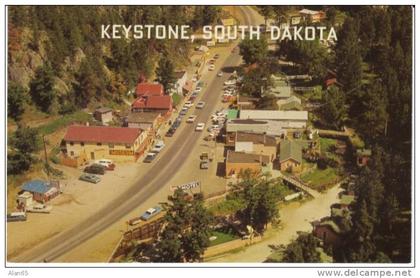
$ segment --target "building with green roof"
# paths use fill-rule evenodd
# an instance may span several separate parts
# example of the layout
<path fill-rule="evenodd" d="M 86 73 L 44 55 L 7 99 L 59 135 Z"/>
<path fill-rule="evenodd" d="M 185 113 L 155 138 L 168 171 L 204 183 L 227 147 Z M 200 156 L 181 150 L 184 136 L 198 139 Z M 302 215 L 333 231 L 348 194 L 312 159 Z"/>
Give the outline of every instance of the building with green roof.
<path fill-rule="evenodd" d="M 285 140 L 280 143 L 280 159 L 279 157 L 280 169 L 281 171 L 296 172 L 300 171 L 301 170 L 302 160 L 302 145 L 296 142 L 292 141 Z"/>

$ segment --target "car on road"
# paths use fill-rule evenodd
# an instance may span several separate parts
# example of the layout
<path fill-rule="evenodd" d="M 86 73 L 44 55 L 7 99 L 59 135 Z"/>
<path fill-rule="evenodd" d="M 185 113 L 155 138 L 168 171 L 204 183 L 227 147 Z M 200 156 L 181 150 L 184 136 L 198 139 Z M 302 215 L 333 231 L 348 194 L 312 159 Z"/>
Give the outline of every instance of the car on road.
<path fill-rule="evenodd" d="M 218 77 L 222 77 L 223 76 L 223 72 L 221 71 L 219 71 L 217 75 Z"/>
<path fill-rule="evenodd" d="M 150 163 L 156 158 L 157 154 L 158 153 L 150 152 L 148 154 L 147 152 L 145 159 L 142 161 L 145 163 Z"/>
<path fill-rule="evenodd" d="M 95 164 L 98 164 L 104 166 L 106 170 L 114 170 L 116 166 L 113 162 L 112 160 L 108 159 L 99 159 L 101 160 L 97 160 L 96 159 Z"/>
<path fill-rule="evenodd" d="M 27 220 L 26 213 L 24 212 L 14 212 L 7 214 L 7 222 L 12 222 L 25 221 Z"/>
<path fill-rule="evenodd" d="M 195 130 L 196 131 L 203 131 L 205 127 L 205 123 L 200 122 L 200 123 L 197 124 Z"/>
<path fill-rule="evenodd" d="M 154 146 L 151 150 L 151 152 L 156 153 L 160 153 L 165 146 L 164 142 L 162 140 L 158 140 Z"/>
<path fill-rule="evenodd" d="M 184 107 L 185 107 L 189 108 L 193 106 L 193 103 L 191 101 L 187 101 L 186 103 L 185 101 Z"/>
<path fill-rule="evenodd" d="M 97 175 L 84 173 L 85 174 L 82 174 L 79 178 L 79 180 L 86 181 L 86 182 L 95 183 L 95 184 L 100 182 L 101 180 L 102 179 L 98 176 Z"/>
<path fill-rule="evenodd" d="M 174 135 L 175 131 L 176 130 L 171 128 L 166 132 L 165 136 L 168 137 L 172 137 Z"/>
<path fill-rule="evenodd" d="M 212 64 L 208 66 L 210 67 L 208 68 L 210 72 L 211 71 L 215 70 L 215 65 Z"/>
<path fill-rule="evenodd" d="M 162 211 L 162 208 L 158 206 L 154 206 L 156 207 L 150 208 L 143 213 L 140 217 L 142 220 L 147 221 L 154 217 L 160 212 Z"/>
<path fill-rule="evenodd" d="M 203 101 L 201 101 L 197 103 L 196 108 L 196 109 L 200 109 L 204 108 L 205 104 L 205 102 Z"/>
<path fill-rule="evenodd" d="M 104 175 L 106 171 L 106 167 L 100 164 L 98 164 L 94 163 L 94 164 L 87 166 L 84 170 L 85 173 L 93 174 L 97 174 Z"/>
<path fill-rule="evenodd" d="M 196 115 L 193 115 L 189 116 L 186 122 L 188 123 L 192 123 L 196 120 L 197 116 Z"/>

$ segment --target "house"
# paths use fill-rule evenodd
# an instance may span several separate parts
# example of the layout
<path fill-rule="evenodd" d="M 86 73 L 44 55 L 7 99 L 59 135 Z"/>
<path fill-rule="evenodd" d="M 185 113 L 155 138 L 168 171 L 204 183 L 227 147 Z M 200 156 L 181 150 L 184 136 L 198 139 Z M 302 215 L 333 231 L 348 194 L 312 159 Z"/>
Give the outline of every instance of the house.
<path fill-rule="evenodd" d="M 356 158 L 357 158 L 356 162 L 359 167 L 361 167 L 366 166 L 372 154 L 371 150 L 369 149 L 357 149 L 356 154 Z"/>
<path fill-rule="evenodd" d="M 273 136 L 283 138 L 286 134 L 286 130 L 283 129 L 283 122 L 264 120 L 238 119 L 229 119 L 226 124 L 226 144 L 232 143 L 234 144 L 236 136 L 236 132 L 244 132 L 260 134 L 265 134 Z"/>
<path fill-rule="evenodd" d="M 156 83 L 144 82 L 140 82 L 142 83 L 138 83 L 136 87 L 136 95 L 137 97 L 156 96 L 163 96 L 164 94 L 164 88 L 162 84 Z"/>
<path fill-rule="evenodd" d="M 173 92 L 178 93 L 176 94 L 182 95 L 183 93 L 183 89 L 186 84 L 187 80 L 187 72 L 185 71 L 178 71 L 174 73 L 174 74 L 176 81 L 174 84 Z"/>
<path fill-rule="evenodd" d="M 231 176 L 239 174 L 242 171 L 249 170 L 253 172 L 258 173 L 262 171 L 264 166 L 269 166 L 270 162 L 270 158 L 268 156 L 264 155 L 251 154 L 243 152 L 228 151 L 227 153 L 225 170 L 226 176 Z"/>
<path fill-rule="evenodd" d="M 326 16 L 325 12 L 321 11 L 316 11 L 307 9 L 303 9 L 299 11 L 299 14 L 305 19 L 312 23 L 316 23 L 321 21 L 325 19 L 326 17 Z"/>
<path fill-rule="evenodd" d="M 237 103 L 238 109 L 255 109 L 256 107 L 256 103 L 257 103 L 259 99 L 254 97 L 245 96 L 241 95 L 238 95 L 237 99 Z"/>
<path fill-rule="evenodd" d="M 342 231 L 342 230 L 338 224 L 330 217 L 326 217 L 318 221 L 316 221 L 312 222 L 313 228 L 313 232 L 314 236 L 322 240 L 325 246 L 332 246 L 336 247 L 341 245 L 342 243 L 341 239 Z"/>
<path fill-rule="evenodd" d="M 68 127 L 67 131 L 63 139 L 65 143 L 65 152 L 66 156 L 72 159 L 76 159 L 79 157 L 85 157 L 86 159 L 93 160 L 104 158 L 111 159 L 115 161 L 136 161 L 145 149 L 147 146 L 147 140 L 148 133 L 138 128 L 114 127 L 73 125 Z"/>
<path fill-rule="evenodd" d="M 274 136 L 269 136 L 265 134 L 261 134 L 241 132 L 236 132 L 236 136 L 235 141 L 233 145 L 235 148 L 235 152 L 241 152 L 257 154 L 265 155 L 269 157 L 271 162 L 276 158 L 277 150 L 277 144 L 276 140 Z"/>
<path fill-rule="evenodd" d="M 183 94 L 184 96 L 189 94 L 189 93 L 193 91 L 193 82 L 191 80 L 187 80 L 185 84 L 182 89 Z"/>
<path fill-rule="evenodd" d="M 305 128 L 308 118 L 308 111 L 289 111 L 267 110 L 241 110 L 239 117 L 241 119 L 264 120 L 268 120 L 277 121 L 281 122 L 284 128 Z"/>
<path fill-rule="evenodd" d="M 146 96 L 137 98 L 132 104 L 131 107 L 132 112 L 157 112 L 162 114 L 165 118 L 169 117 L 173 109 L 172 102 L 172 97 L 168 95 L 163 95 L 165 96 Z"/>
<path fill-rule="evenodd" d="M 33 197 L 33 200 L 43 203 L 44 203 L 52 199 L 60 194 L 60 187 L 59 182 L 53 181 L 31 180 L 33 181 L 26 182 L 21 188 L 23 191 L 31 193 Z"/>
<path fill-rule="evenodd" d="M 290 141 L 286 140 L 280 143 L 280 151 L 279 158 L 280 170 L 283 171 L 293 172 L 297 172 L 301 171 L 302 163 L 302 146 L 298 143 L 294 141 Z"/>
<path fill-rule="evenodd" d="M 158 128 L 164 120 L 160 112 L 135 112 L 137 113 L 130 112 L 124 121 L 126 126 L 130 128 L 139 128 L 145 131 L 157 130 Z"/>
<path fill-rule="evenodd" d="M 95 119 L 105 125 L 108 123 L 113 121 L 113 111 L 111 108 L 103 107 L 101 108 L 99 108 L 94 111 L 93 115 Z"/>

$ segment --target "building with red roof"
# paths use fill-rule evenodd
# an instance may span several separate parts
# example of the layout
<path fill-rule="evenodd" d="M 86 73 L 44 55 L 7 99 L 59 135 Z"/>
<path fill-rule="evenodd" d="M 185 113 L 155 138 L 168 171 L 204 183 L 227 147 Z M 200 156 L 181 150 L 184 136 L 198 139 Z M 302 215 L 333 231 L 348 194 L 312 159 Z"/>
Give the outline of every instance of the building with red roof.
<path fill-rule="evenodd" d="M 165 96 L 154 96 L 140 97 L 135 100 L 132 104 L 132 112 L 160 112 L 162 115 L 167 116 L 171 113 L 173 108 L 172 103 L 172 97 L 168 95 L 163 95 Z"/>
<path fill-rule="evenodd" d="M 142 153 L 147 146 L 146 141 L 147 133 L 138 128 L 111 127 L 105 126 L 95 126 L 73 125 L 68 127 L 67 131 L 63 139 L 66 145 L 65 154 L 68 158 L 83 162 L 104 158 L 111 159 L 115 161 L 135 161 Z"/>
<path fill-rule="evenodd" d="M 142 83 L 138 83 L 136 89 L 136 95 L 137 97 L 152 96 L 163 96 L 164 94 L 164 89 L 162 84 L 156 83 L 140 82 Z"/>

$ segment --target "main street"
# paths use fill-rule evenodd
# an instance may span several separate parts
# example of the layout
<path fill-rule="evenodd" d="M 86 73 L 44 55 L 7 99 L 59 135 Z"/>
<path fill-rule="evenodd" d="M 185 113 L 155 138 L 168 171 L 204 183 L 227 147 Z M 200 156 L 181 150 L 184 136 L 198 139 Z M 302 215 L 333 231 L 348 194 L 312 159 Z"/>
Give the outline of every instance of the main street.
<path fill-rule="evenodd" d="M 72 228 L 66 230 L 11 259 L 14 262 L 32 262 L 53 261 L 57 258 L 88 240 L 125 216 L 140 204 L 146 201 L 158 191 L 162 186 L 166 186 L 168 181 L 180 170 L 185 161 L 191 157 L 193 146 L 198 143 L 202 133 L 194 131 L 195 125 L 185 125 L 177 133 L 159 160 L 154 162 L 154 164 L 147 173 L 138 179 L 130 188 L 123 192 L 105 207 Z M 206 102 L 206 106 L 198 115 L 197 122 L 207 122 L 211 114 L 220 100 L 221 93 L 223 86 L 223 81 L 227 79 L 227 74 L 222 78 L 217 78 L 216 75 L 219 69 L 232 67 L 240 65 L 241 57 L 236 53 L 232 53 L 223 61 L 219 61 L 219 65 L 215 71 L 208 72 L 202 79 L 207 85 L 203 90 L 201 100 Z M 252 8 L 238 6 L 239 12 L 242 13 L 245 19 L 243 24 L 256 25 L 261 23 L 261 18 Z"/>

